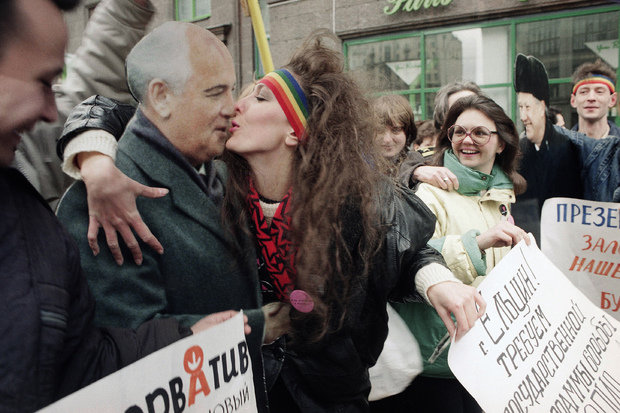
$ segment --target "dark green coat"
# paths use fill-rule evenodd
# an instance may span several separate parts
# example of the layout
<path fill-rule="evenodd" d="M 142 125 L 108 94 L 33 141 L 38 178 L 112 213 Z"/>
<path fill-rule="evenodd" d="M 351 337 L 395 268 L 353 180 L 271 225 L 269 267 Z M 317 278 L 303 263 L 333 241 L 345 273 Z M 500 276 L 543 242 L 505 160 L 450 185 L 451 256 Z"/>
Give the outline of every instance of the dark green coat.
<path fill-rule="evenodd" d="M 229 241 L 221 223 L 220 210 L 179 163 L 172 161 L 170 155 L 144 137 L 147 133 L 160 133 L 141 114 L 132 120 L 120 141 L 116 164 L 129 177 L 148 186 L 169 188 L 169 194 L 159 199 L 137 198 L 137 204 L 143 220 L 165 248 L 162 256 L 140 241 L 140 245 L 144 257 L 142 265 L 136 266 L 128 249 L 119 237 L 124 257 L 124 264 L 118 267 L 106 245 L 104 232 L 100 229 L 98 241 L 102 252 L 94 258 L 87 241 L 88 216 L 86 192 L 83 182 L 78 182 L 69 189 L 59 206 L 58 215 L 78 244 L 84 270 L 96 301 L 96 324 L 101 325 L 135 328 L 145 321 L 153 318 L 173 316 L 186 326 L 190 326 L 207 314 L 230 309 L 243 310 L 249 316 L 252 333 L 247 343 L 256 350 L 261 346 L 264 323 L 254 247 L 249 243 L 242 247 Z M 216 167 L 218 180 L 225 182 L 225 167 L 221 164 Z"/>

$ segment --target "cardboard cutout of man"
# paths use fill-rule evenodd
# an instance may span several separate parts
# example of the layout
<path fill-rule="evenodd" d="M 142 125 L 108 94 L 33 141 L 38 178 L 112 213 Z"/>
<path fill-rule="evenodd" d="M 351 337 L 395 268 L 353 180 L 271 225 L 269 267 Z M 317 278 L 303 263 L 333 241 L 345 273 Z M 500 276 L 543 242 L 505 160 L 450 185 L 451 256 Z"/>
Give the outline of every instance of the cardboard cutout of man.
<path fill-rule="evenodd" d="M 519 172 L 527 181 L 527 191 L 518 196 L 512 212 L 516 224 L 525 230 L 533 233 L 538 241 L 540 238 L 540 213 L 545 200 L 552 197 L 583 198 L 583 186 L 580 175 L 581 170 L 577 148 L 563 132 L 564 129 L 554 125 L 548 120 L 547 111 L 549 104 L 549 91 L 548 76 L 544 65 L 536 57 L 519 54 L 516 56 L 514 87 L 517 93 L 520 118 L 525 128 L 525 137 L 520 140 L 520 148 L 523 155 Z"/>

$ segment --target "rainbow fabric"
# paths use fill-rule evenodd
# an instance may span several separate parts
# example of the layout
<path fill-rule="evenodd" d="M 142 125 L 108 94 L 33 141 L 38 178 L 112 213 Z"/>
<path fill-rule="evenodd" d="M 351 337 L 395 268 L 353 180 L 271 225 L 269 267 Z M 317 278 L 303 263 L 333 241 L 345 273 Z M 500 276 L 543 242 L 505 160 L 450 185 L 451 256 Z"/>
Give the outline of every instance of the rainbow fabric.
<path fill-rule="evenodd" d="M 576 83 L 573 89 L 573 95 L 576 94 L 577 90 L 582 86 L 586 84 L 602 84 L 608 87 L 612 95 L 615 91 L 615 86 L 612 80 L 604 75 L 596 74 L 589 77 L 583 79 Z"/>
<path fill-rule="evenodd" d="M 302 140 L 307 123 L 308 111 L 308 105 L 306 97 L 302 89 L 290 72 L 285 69 L 279 69 L 264 76 L 258 83 L 263 83 L 272 91 L 299 139 Z"/>

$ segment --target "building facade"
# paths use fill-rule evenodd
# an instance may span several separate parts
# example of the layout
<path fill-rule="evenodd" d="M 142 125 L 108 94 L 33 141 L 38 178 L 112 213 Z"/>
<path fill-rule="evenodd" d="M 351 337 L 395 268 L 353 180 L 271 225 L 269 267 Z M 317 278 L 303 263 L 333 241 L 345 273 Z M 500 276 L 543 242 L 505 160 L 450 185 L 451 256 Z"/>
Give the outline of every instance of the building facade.
<path fill-rule="evenodd" d="M 551 87 L 551 104 L 562 108 L 568 127 L 576 122 L 578 116 L 570 106 L 571 75 L 579 64 L 601 58 L 617 70 L 619 61 L 620 7 L 619 1 L 584 0 L 281 0 L 259 0 L 275 67 L 283 65 L 294 49 L 314 30 L 324 28 L 334 31 L 341 41 L 347 66 L 372 94 L 397 93 L 407 96 L 419 120 L 432 118 L 432 107 L 436 92 L 442 85 L 457 80 L 474 80 L 517 121 L 516 98 L 512 85 L 514 60 L 517 53 L 536 56 L 544 63 L 549 74 Z M 213 31 L 227 44 L 235 61 L 239 88 L 262 75 L 259 54 L 254 42 L 250 16 L 246 16 L 240 0 L 151 0 L 159 12 L 152 27 L 173 19 L 192 21 Z M 78 46 L 80 33 L 96 0 L 85 0 L 83 7 L 66 16 L 71 31 L 70 52 Z M 615 109 L 610 115 L 616 117 Z"/>

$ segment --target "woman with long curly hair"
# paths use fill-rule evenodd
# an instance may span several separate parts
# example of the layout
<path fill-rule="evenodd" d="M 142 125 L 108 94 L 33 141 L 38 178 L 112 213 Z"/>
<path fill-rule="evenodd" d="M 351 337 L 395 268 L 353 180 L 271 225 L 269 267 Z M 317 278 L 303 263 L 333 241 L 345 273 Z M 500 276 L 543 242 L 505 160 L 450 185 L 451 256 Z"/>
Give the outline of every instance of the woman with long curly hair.
<path fill-rule="evenodd" d="M 280 302 L 290 313 L 290 329 L 264 350 L 265 371 L 276 371 L 277 377 L 267 381 L 270 388 L 269 400 L 271 412 L 363 412 L 368 410 L 368 368 L 376 362 L 387 334 L 386 300 L 423 299 L 429 300 L 452 333 L 456 327 L 449 314 L 456 316 L 459 337 L 467 331 L 484 310 L 485 304 L 476 290 L 457 281 L 444 265 L 439 254 L 427 245 L 433 230 L 434 216 L 414 194 L 394 187 L 382 172 L 381 157 L 376 151 L 374 140 L 376 125 L 372 107 L 354 81 L 344 72 L 342 54 L 325 45 L 325 34 L 314 34 L 295 54 L 284 68 L 270 73 L 260 80 L 251 94 L 238 102 L 223 160 L 228 164 L 229 179 L 223 209 L 225 220 L 237 238 L 251 236 L 255 241 L 264 302 Z"/>
<path fill-rule="evenodd" d="M 510 215 L 510 207 L 515 201 L 515 195 L 525 191 L 526 181 L 516 172 L 520 154 L 518 134 L 514 124 L 498 104 L 486 96 L 472 96 L 459 99 L 450 108 L 439 136 L 433 165 L 446 167 L 457 177 L 460 184 L 457 190 L 447 191 L 425 183 L 421 183 L 416 193 L 434 213 L 437 218 L 433 238 L 429 244 L 441 252 L 452 272 L 465 284 L 477 286 L 494 267 L 509 251 L 511 246 L 524 239 L 529 245 L 529 239 L 525 231 L 515 225 Z M 393 305 L 409 326 L 419 343 L 425 369 L 399 397 L 402 406 L 415 406 L 426 412 L 448 412 L 453 413 L 482 412 L 476 402 L 456 379 L 448 366 L 446 349 L 435 361 L 430 358 L 447 331 L 441 320 L 426 303 L 406 303 Z"/>

